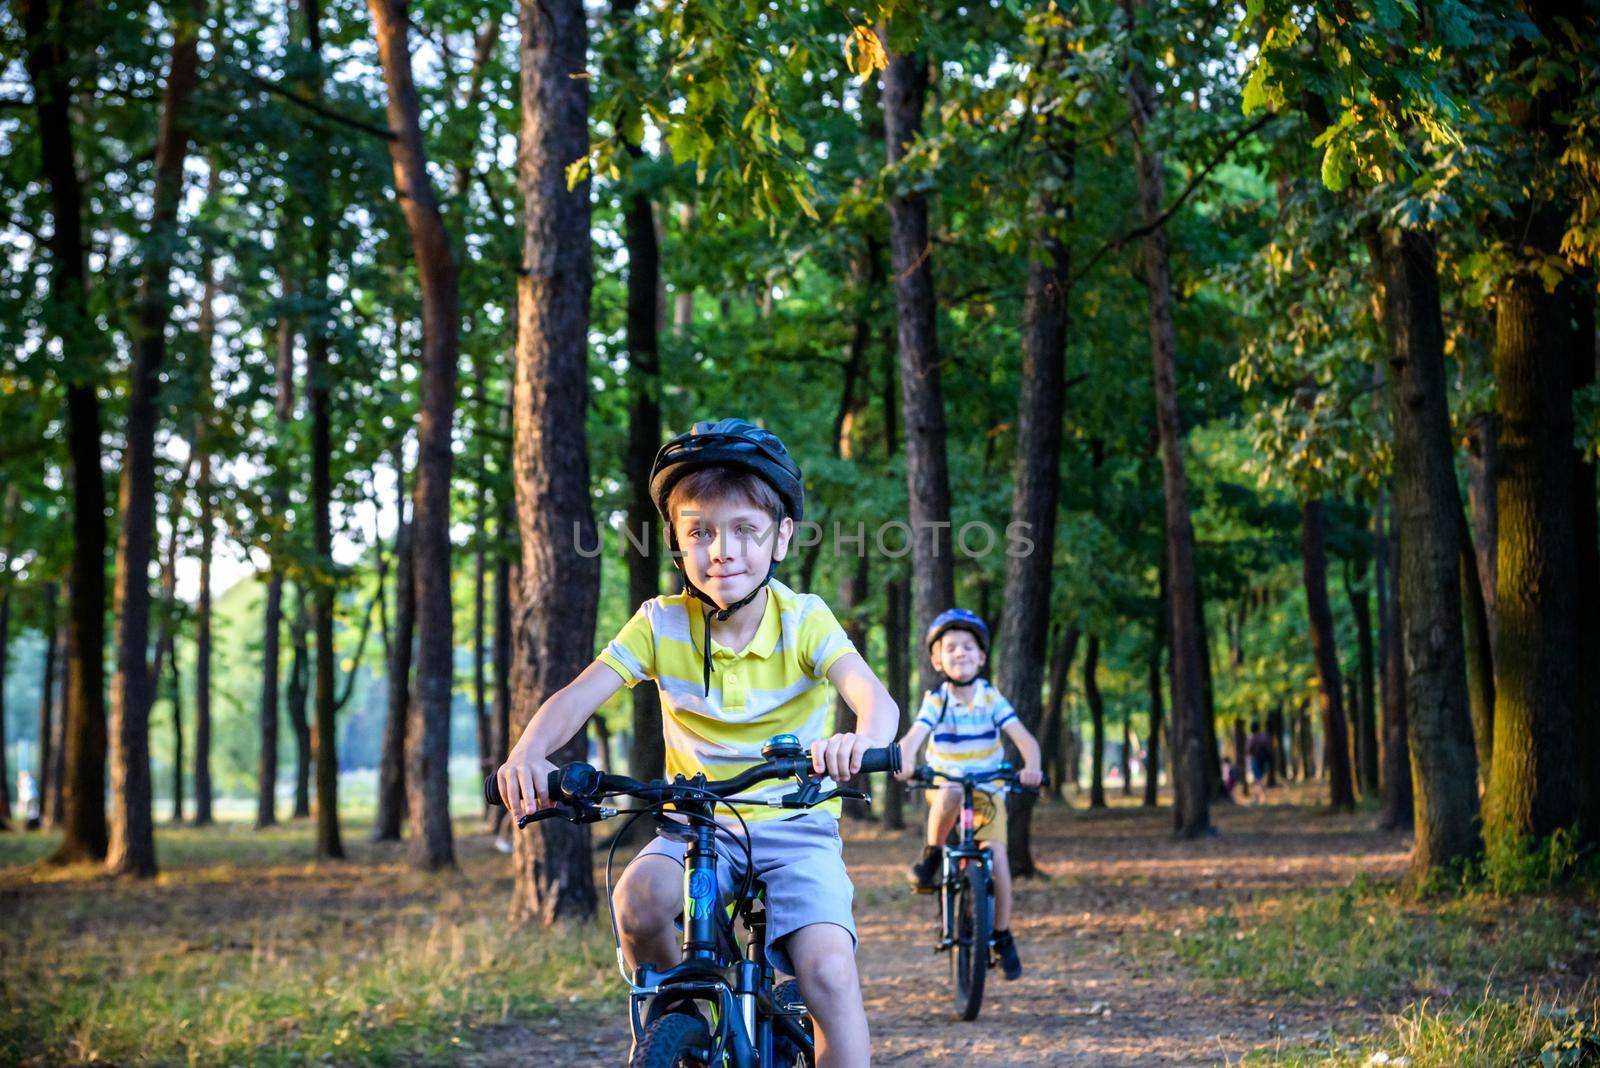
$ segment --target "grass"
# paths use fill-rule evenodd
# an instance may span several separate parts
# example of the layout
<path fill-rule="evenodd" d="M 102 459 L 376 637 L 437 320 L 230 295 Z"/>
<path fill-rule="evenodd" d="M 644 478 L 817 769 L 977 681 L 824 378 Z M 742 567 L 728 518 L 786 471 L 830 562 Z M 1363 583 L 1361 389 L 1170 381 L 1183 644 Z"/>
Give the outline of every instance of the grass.
<path fill-rule="evenodd" d="M 1531 1065 L 1543 1068 L 1567 1068 L 1600 1063 L 1600 1003 L 1591 984 L 1584 992 L 1567 998 L 1530 991 L 1514 996 L 1498 996 L 1487 992 L 1473 999 L 1440 1003 L 1426 999 L 1387 1019 L 1380 1034 L 1347 1043 L 1333 1042 L 1330 1046 L 1261 1050 L 1246 1059 L 1247 1064 L 1351 1066 L 1357 1068 L 1406 1065 L 1410 1068 L 1499 1068 L 1510 1065 Z"/>
<path fill-rule="evenodd" d="M 1334 996 L 1387 1002 L 1408 996 L 1448 996 L 1496 975 L 1513 981 L 1532 972 L 1557 973 L 1600 952 L 1600 914 L 1591 898 L 1547 895 L 1510 899 L 1480 893 L 1420 904 L 1403 899 L 1394 886 L 1359 877 L 1354 883 L 1331 892 L 1270 898 L 1211 911 L 1198 929 L 1180 932 L 1173 939 L 1177 955 L 1205 979 L 1262 993 L 1312 998 Z"/>
<path fill-rule="evenodd" d="M 536 1031 L 553 1025 L 552 1012 L 579 1005 L 603 1012 L 620 1005 L 609 932 L 600 922 L 572 930 L 511 927 L 505 920 L 512 885 L 504 858 L 466 820 L 456 828 L 460 871 L 429 875 L 408 870 L 402 846 L 368 844 L 363 826 L 346 826 L 347 863 L 309 864 L 312 829 L 303 823 L 260 833 L 241 825 L 162 831 L 159 846 L 163 874 L 147 883 L 109 880 L 94 868 L 22 867 L 52 848 L 50 835 L 7 836 L 0 840 L 0 960 L 0 1063 L 43 1064 L 102 1061 L 130 1064 L 291 1064 L 319 1062 L 407 1063 L 450 1055 L 483 1040 L 482 1032 L 508 1022 Z"/>

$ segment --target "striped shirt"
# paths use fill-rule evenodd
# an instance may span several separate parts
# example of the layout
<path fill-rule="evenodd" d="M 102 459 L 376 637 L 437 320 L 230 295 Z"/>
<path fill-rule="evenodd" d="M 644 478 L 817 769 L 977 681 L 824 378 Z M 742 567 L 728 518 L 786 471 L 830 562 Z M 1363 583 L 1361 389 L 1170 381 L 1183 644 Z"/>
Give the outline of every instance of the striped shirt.
<path fill-rule="evenodd" d="M 753 639 L 741 652 L 712 641 L 711 693 L 705 694 L 703 667 L 706 607 L 687 592 L 646 601 L 597 658 L 617 672 L 628 687 L 654 679 L 661 695 L 666 776 L 704 774 L 712 781 L 728 779 L 763 761 L 759 751 L 773 735 L 792 733 L 808 751 L 814 741 L 828 737 L 832 688 L 825 679 L 829 668 L 855 648 L 823 600 L 815 595 L 799 594 L 774 579 L 769 585 L 764 612 Z M 793 780 L 763 783 L 742 795 L 777 799 L 797 789 Z M 738 806 L 746 821 L 786 817 L 794 813 L 780 807 Z M 841 806 L 837 799 L 820 808 L 837 815 Z"/>
<path fill-rule="evenodd" d="M 926 692 L 914 722 L 926 726 L 931 731 L 925 761 L 935 770 L 944 774 L 957 775 L 995 767 L 1006 758 L 1000 730 L 1017 716 L 1010 703 L 985 679 L 976 681 L 972 704 L 963 703 L 956 695 L 954 686 L 946 681 L 938 691 Z M 992 782 L 978 787 L 986 793 L 999 793 L 1005 784 Z"/>

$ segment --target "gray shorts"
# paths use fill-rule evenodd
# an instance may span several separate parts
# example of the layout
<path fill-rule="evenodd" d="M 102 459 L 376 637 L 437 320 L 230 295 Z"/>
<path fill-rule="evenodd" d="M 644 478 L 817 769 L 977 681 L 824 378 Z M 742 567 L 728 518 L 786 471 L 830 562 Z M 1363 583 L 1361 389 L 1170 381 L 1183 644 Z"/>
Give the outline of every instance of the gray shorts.
<path fill-rule="evenodd" d="M 855 943 L 857 939 L 852 913 L 853 887 L 845 868 L 837 819 L 829 813 L 812 811 L 785 818 L 750 823 L 751 848 L 756 875 L 766 881 L 766 953 L 778 971 L 795 975 L 793 964 L 782 944 L 787 935 L 812 924 L 830 923 L 846 929 Z M 727 834 L 719 831 L 717 841 L 719 895 L 725 899 L 733 893 L 744 874 L 745 852 Z M 683 865 L 688 843 L 657 835 L 634 859 L 657 854 Z"/>

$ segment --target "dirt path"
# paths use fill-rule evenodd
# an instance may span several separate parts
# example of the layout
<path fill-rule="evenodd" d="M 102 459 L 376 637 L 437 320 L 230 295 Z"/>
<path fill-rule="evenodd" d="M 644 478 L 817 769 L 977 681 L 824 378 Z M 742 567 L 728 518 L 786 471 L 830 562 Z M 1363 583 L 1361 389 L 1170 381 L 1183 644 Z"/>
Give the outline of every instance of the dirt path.
<path fill-rule="evenodd" d="M 846 827 L 847 860 L 857 888 L 856 915 L 861 938 L 859 961 L 877 1065 L 961 1064 L 969 1056 L 982 1065 L 1128 1065 L 1226 1063 L 1255 1048 L 1318 1038 L 1334 1023 L 1347 1030 L 1372 1020 L 1360 1007 L 1334 1003 L 1287 1008 L 1196 988 L 1155 933 L 1198 923 L 1203 911 L 1252 894 L 1347 883 L 1359 869 L 1389 877 L 1403 868 L 1407 839 L 1373 830 L 1371 816 L 1331 817 L 1311 807 L 1278 804 L 1214 809 L 1219 834 L 1197 842 L 1177 842 L 1170 835 L 1170 812 L 1120 808 L 1093 816 L 1056 807 L 1040 811 L 1034 852 L 1050 879 L 1019 882 L 1014 924 L 1027 973 L 1015 983 L 991 977 L 980 1020 L 963 1024 L 952 1017 L 948 958 L 933 953 L 933 899 L 909 894 L 902 873 L 919 851 L 919 835 L 859 825 Z M 616 1019 L 576 1005 L 571 1012 L 492 1036 L 479 1034 L 478 1049 L 517 1050 L 519 1062 L 546 1064 L 623 1064 L 627 1048 Z M 467 1063 L 491 1063 L 468 1054 Z"/>

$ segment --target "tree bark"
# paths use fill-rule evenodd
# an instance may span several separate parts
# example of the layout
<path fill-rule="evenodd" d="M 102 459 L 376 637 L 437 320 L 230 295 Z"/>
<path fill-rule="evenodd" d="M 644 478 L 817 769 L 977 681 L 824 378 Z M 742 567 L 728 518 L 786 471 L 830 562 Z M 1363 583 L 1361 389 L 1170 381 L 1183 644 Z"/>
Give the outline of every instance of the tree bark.
<path fill-rule="evenodd" d="M 414 867 L 434 870 L 455 865 L 448 805 L 449 722 L 453 684 L 453 625 L 450 584 L 449 489 L 453 461 L 451 439 L 458 351 L 458 295 L 455 259 L 428 173 L 420 126 L 420 105 L 412 77 L 406 9 L 400 0 L 369 0 L 388 94 L 387 117 L 396 138 L 389 142 L 396 187 L 411 235 L 422 292 L 423 346 L 417 468 L 414 481 L 413 542 L 417 629 L 416 693 L 411 708 L 407 787 L 413 829 L 411 860 Z"/>
<path fill-rule="evenodd" d="M 1597 508 L 1596 466 L 1576 449 L 1573 456 L 1574 479 L 1574 530 L 1578 556 L 1577 595 L 1580 604 L 1578 650 L 1600 649 L 1600 513 Z M 1590 847 L 1600 847 L 1600 681 L 1593 672 L 1580 670 L 1575 745 L 1579 768 L 1583 774 L 1580 828 Z M 1592 385 L 1600 373 L 1600 333 L 1596 332 L 1593 272 L 1587 272 L 1587 298 L 1576 305 L 1574 319 L 1578 335 L 1590 338 L 1588 347 L 1575 345 L 1574 394 Z"/>
<path fill-rule="evenodd" d="M 486 617 L 488 607 L 486 597 L 487 568 L 486 553 L 487 519 L 487 486 L 481 477 L 476 487 L 478 498 L 475 505 L 473 596 L 473 685 L 474 717 L 480 777 L 486 778 L 499 766 L 493 755 L 492 724 L 489 708 L 486 674 Z M 485 800 L 484 815 L 488 816 L 489 805 Z M 480 388 L 485 376 L 479 375 Z"/>
<path fill-rule="evenodd" d="M 1106 808 L 1103 776 L 1104 750 L 1104 704 L 1098 682 L 1098 670 L 1100 647 L 1098 635 L 1090 634 L 1084 664 L 1084 682 L 1086 702 L 1090 710 L 1092 727 L 1090 809 Z"/>
<path fill-rule="evenodd" d="M 1070 249 L 1054 228 L 1067 210 L 1046 182 L 1035 206 L 1039 227 L 1028 262 L 1023 314 L 1023 354 L 1018 402 L 1017 433 L 1009 530 L 1020 528 L 1033 543 L 1033 552 L 1007 556 L 1001 620 L 997 640 L 1001 685 L 1026 729 L 1038 736 L 1042 719 L 1041 689 L 1045 663 L 1062 437 L 1066 341 L 1069 324 Z M 1008 798 L 1008 851 L 1013 875 L 1026 878 L 1037 872 L 1031 852 L 1031 821 L 1036 795 L 1016 792 Z M 1063 143 L 1052 142 L 1044 163 L 1049 176 L 1070 192 L 1075 166 L 1075 145 L 1053 128 L 1051 132 Z"/>
<path fill-rule="evenodd" d="M 1245 725 L 1242 717 L 1236 716 L 1233 721 L 1232 737 L 1233 753 L 1233 763 L 1243 796 L 1248 797 L 1250 790 L 1247 757 L 1247 742 Z"/>
<path fill-rule="evenodd" d="M 1370 598 L 1364 581 L 1367 568 L 1367 563 L 1363 560 L 1355 566 L 1354 578 L 1347 568 L 1345 575 L 1346 591 L 1356 628 L 1358 655 L 1358 679 L 1352 711 L 1355 727 L 1355 760 L 1357 784 L 1363 797 L 1377 796 L 1379 782 L 1374 689 L 1375 677 Z"/>
<path fill-rule="evenodd" d="M 1395 511 L 1399 530 L 1399 640 L 1404 653 L 1407 722 L 1415 800 L 1416 835 L 1409 878 L 1418 884 L 1445 866 L 1479 850 L 1476 768 L 1467 698 L 1459 577 L 1459 529 L 1453 518 L 1460 508 L 1452 450 L 1445 384 L 1436 249 L 1432 233 L 1390 229 L 1378 235 L 1377 261 L 1382 265 L 1385 293 L 1384 316 L 1390 339 L 1390 409 L 1394 440 Z"/>
<path fill-rule="evenodd" d="M 1458 510 L 1460 533 L 1460 562 L 1465 630 L 1465 656 L 1469 705 L 1480 790 L 1486 789 L 1492 763 L 1493 721 L 1495 694 L 1494 662 L 1491 646 L 1486 596 L 1481 584 L 1477 555 L 1474 551 L 1471 533 L 1465 515 Z"/>
<path fill-rule="evenodd" d="M 406 738 L 410 701 L 410 681 L 415 619 L 414 570 L 411 527 L 406 512 L 406 482 L 402 444 L 398 443 L 390 450 L 396 475 L 395 618 L 386 673 L 387 712 L 380 754 L 376 816 L 372 833 L 372 841 L 400 841 L 406 806 Z"/>
<path fill-rule="evenodd" d="M 43 633 L 45 640 L 41 686 L 41 699 L 38 718 L 38 746 L 39 758 L 37 779 L 40 809 L 40 828 L 54 827 L 50 799 L 56 792 L 54 698 L 58 644 L 57 637 L 57 615 L 58 587 L 56 582 L 47 582 L 44 588 Z"/>
<path fill-rule="evenodd" d="M 1377 582 L 1379 591 L 1380 651 L 1383 685 L 1383 744 L 1381 753 L 1382 801 L 1379 824 L 1385 830 L 1408 830 L 1413 827 L 1415 810 L 1406 707 L 1406 688 L 1403 663 L 1403 638 L 1400 622 L 1399 531 L 1389 515 L 1387 494 L 1380 491 L 1375 517 L 1374 554 L 1379 563 Z"/>
<path fill-rule="evenodd" d="M 659 595 L 661 562 L 656 552 L 663 546 L 658 516 L 649 485 L 653 459 L 662 442 L 661 375 L 659 340 L 661 275 L 659 242 L 654 209 L 647 190 L 638 185 L 627 194 L 624 213 L 624 242 L 628 252 L 627 303 L 625 337 L 629 358 L 628 450 L 624 463 L 628 487 L 625 527 L 628 537 L 639 538 L 638 545 L 625 538 L 629 604 L 636 607 Z M 655 686 L 636 686 L 631 689 L 632 713 L 629 764 L 631 776 L 648 780 L 664 775 L 664 742 L 659 693 Z M 613 0 L 612 11 L 620 26 L 627 27 L 634 15 L 635 0 Z M 624 28 L 620 31 L 630 50 L 622 61 L 633 67 L 637 63 L 631 36 L 635 31 Z M 628 150 L 637 162 L 645 157 L 641 146 L 629 143 Z"/>
<path fill-rule="evenodd" d="M 262 658 L 263 681 L 260 714 L 256 828 L 276 826 L 275 794 L 278 774 L 279 698 L 284 581 L 284 546 L 288 539 L 288 511 L 290 475 L 287 447 L 295 406 L 294 360 L 295 331 L 287 309 L 291 299 L 291 267 L 286 259 L 279 259 L 280 302 L 284 305 L 276 324 L 277 357 L 275 365 L 274 410 L 280 456 L 268 489 L 268 509 L 274 521 L 272 560 L 265 601 Z M 298 790 L 292 816 L 296 818 L 308 814 L 309 809 L 302 811 Z M 301 751 L 296 780 L 304 777 L 306 754 Z"/>
<path fill-rule="evenodd" d="M 1324 740 L 1324 766 L 1328 773 L 1330 806 L 1337 810 L 1351 811 L 1354 806 L 1349 745 L 1343 702 L 1343 690 L 1333 618 L 1327 588 L 1327 564 L 1325 546 L 1325 523 L 1322 499 L 1316 498 L 1304 503 L 1302 517 L 1302 563 L 1314 660 L 1317 674 Z"/>
<path fill-rule="evenodd" d="M 9 650 L 11 606 L 11 590 L 8 585 L 0 588 L 0 830 L 11 830 L 10 824 L 13 817 L 11 802 L 12 791 L 9 770 L 9 762 L 4 743 L 6 734 L 5 695 Z M 9 560 L 0 559 L 0 563 L 9 564 Z M 26 821 L 27 813 L 23 812 L 21 817 Z"/>
<path fill-rule="evenodd" d="M 954 578 L 950 531 L 951 504 L 937 332 L 928 201 L 923 192 L 895 190 L 889 198 L 891 260 L 896 298 L 902 408 L 905 430 L 909 516 L 912 529 L 912 624 L 914 634 L 923 635 L 936 614 L 954 605 Z M 892 54 L 882 82 L 887 165 L 892 172 L 920 132 L 928 79 L 928 60 L 922 53 Z M 922 690 L 935 690 L 940 682 L 924 647 L 918 650 Z"/>
<path fill-rule="evenodd" d="M 1530 268 L 1515 274 L 1500 289 L 1494 359 L 1499 437 L 1497 496 L 1499 513 L 1498 582 L 1499 634 L 1492 762 L 1484 831 L 1491 847 L 1510 846 L 1518 839 L 1542 838 L 1577 821 L 1581 792 L 1574 742 L 1579 687 L 1578 630 L 1578 551 L 1574 530 L 1572 390 L 1577 339 L 1570 326 L 1576 295 L 1570 280 L 1550 293 Z M 1563 213 L 1538 208 L 1528 245 L 1554 250 L 1558 245 Z"/>
<path fill-rule="evenodd" d="M 897 709 L 896 739 L 904 735 L 912 711 L 909 707 L 911 696 L 909 647 L 911 599 L 909 579 L 902 573 L 897 572 L 884 583 L 885 608 L 886 686 Z M 898 357 L 896 346 L 886 338 L 881 346 L 881 408 L 883 423 L 884 460 L 886 467 L 892 464 L 899 448 L 897 412 L 897 379 Z M 896 830 L 904 828 L 904 802 L 907 789 L 891 776 L 887 784 L 885 821 L 887 826 Z"/>
<path fill-rule="evenodd" d="M 151 803 L 148 719 L 153 692 L 148 667 L 150 591 L 147 575 L 153 547 L 155 479 L 154 450 L 161 368 L 166 356 L 166 331 L 172 309 L 169 291 L 184 163 L 189 147 L 188 102 L 198 81 L 197 33 L 204 14 L 203 4 L 195 4 L 190 18 L 172 23 L 173 41 L 155 153 L 155 185 L 146 260 L 139 285 L 138 318 L 126 405 L 126 439 L 118 499 L 119 529 L 114 610 L 118 628 L 110 717 L 111 818 L 106 868 L 113 873 L 148 878 L 157 872 Z"/>
<path fill-rule="evenodd" d="M 1497 615 L 1494 600 L 1497 584 L 1498 513 L 1495 490 L 1498 469 L 1496 420 L 1492 410 L 1474 415 L 1469 423 L 1467 462 L 1468 503 L 1471 537 L 1488 626 L 1491 654 L 1495 644 Z"/>
<path fill-rule="evenodd" d="M 1163 716 L 1162 679 L 1161 663 L 1163 642 L 1153 640 L 1148 660 L 1147 681 L 1150 705 L 1150 723 L 1148 733 L 1145 786 L 1142 804 L 1146 807 L 1157 806 L 1161 765 L 1160 740 Z"/>
<path fill-rule="evenodd" d="M 1070 677 L 1070 671 L 1080 636 L 1077 626 L 1068 625 L 1062 631 L 1051 659 L 1049 679 L 1049 701 L 1046 709 L 1045 724 L 1041 744 L 1053 790 L 1064 796 L 1069 777 L 1067 753 L 1069 738 L 1063 739 L 1063 708 Z"/>
<path fill-rule="evenodd" d="M 101 860 L 106 856 L 108 832 L 104 799 L 107 735 L 103 666 L 106 528 L 99 402 L 95 386 L 104 349 L 88 306 L 82 187 L 76 168 L 71 109 L 77 66 L 66 44 L 79 39 L 77 6 L 70 0 L 51 5 L 38 0 L 18 0 L 26 37 L 25 63 L 32 86 L 40 139 L 41 176 L 48 187 L 53 229 L 48 244 L 50 255 L 50 296 L 64 352 L 82 357 L 61 369 L 67 397 L 67 435 L 71 469 L 74 535 L 66 639 L 66 665 L 60 773 L 62 842 L 49 859 L 54 864 Z"/>
<path fill-rule="evenodd" d="M 1198 631 L 1199 592 L 1194 557 L 1194 539 L 1183 453 L 1184 435 L 1177 398 L 1175 332 L 1173 327 L 1167 239 L 1161 220 L 1165 178 L 1159 153 L 1146 143 L 1146 131 L 1155 106 L 1154 96 L 1138 65 L 1130 65 L 1127 78 L 1142 221 L 1149 231 L 1142 240 L 1142 257 L 1149 297 L 1149 326 L 1165 504 L 1166 561 L 1169 579 L 1170 651 L 1173 682 L 1171 697 L 1178 754 L 1175 760 L 1174 804 L 1176 828 L 1182 837 L 1195 837 L 1209 830 L 1209 763 L 1205 749 L 1206 729 L 1203 689 L 1202 645 Z M 1124 0 L 1130 33 L 1143 0 Z"/>
<path fill-rule="evenodd" d="M 522 123 L 519 150 L 519 179 L 524 221 L 514 385 L 513 457 L 522 560 L 513 667 L 513 732 L 520 732 L 544 700 L 579 674 L 592 659 L 600 561 L 575 552 L 573 543 L 594 545 L 594 523 L 589 500 L 589 465 L 584 415 L 587 410 L 587 342 L 592 278 L 588 181 L 569 189 L 564 168 L 588 152 L 588 117 L 585 13 L 579 0 L 519 0 Z M 551 819 L 515 839 L 516 874 L 511 911 L 514 920 L 586 921 L 596 907 L 588 827 Z M 585 739 L 581 729 L 566 746 L 549 756 L 556 763 L 584 757 Z"/>
<path fill-rule="evenodd" d="M 311 728 L 307 713 L 307 702 L 309 690 L 310 656 L 307 645 L 309 622 L 308 594 L 303 586 L 296 585 L 296 613 L 289 626 L 292 648 L 286 712 L 294 737 L 296 752 L 296 774 L 292 818 L 298 819 L 311 817 L 310 786 L 314 756 L 311 738 Z"/>
<path fill-rule="evenodd" d="M 169 508 L 169 527 L 167 544 L 161 556 L 161 609 L 150 672 L 154 689 L 158 690 L 163 671 L 170 667 L 168 694 L 171 700 L 174 747 L 173 776 L 173 823 L 181 822 L 183 805 L 183 742 L 180 677 L 175 651 L 174 623 L 176 568 L 183 505 L 182 501 L 188 479 L 186 469 L 184 476 L 174 488 Z"/>

